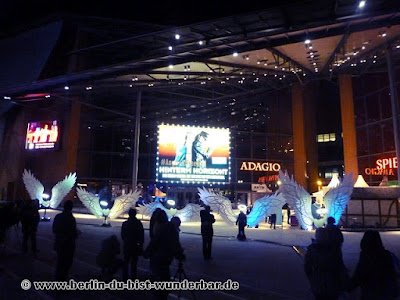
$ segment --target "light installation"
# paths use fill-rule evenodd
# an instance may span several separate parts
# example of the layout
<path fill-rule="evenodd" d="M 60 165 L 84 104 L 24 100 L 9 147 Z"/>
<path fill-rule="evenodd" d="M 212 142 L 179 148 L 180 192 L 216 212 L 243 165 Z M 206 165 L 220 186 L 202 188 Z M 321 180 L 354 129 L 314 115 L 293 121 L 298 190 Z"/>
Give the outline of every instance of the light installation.
<path fill-rule="evenodd" d="M 163 124 L 158 126 L 158 144 L 156 164 L 156 181 L 163 183 L 200 183 L 221 184 L 230 182 L 230 130 L 225 128 L 196 127 Z"/>
<path fill-rule="evenodd" d="M 30 171 L 25 169 L 23 173 L 23 181 L 26 189 L 29 195 L 32 200 L 38 200 L 41 207 L 45 209 L 44 215 L 42 218 L 43 221 L 48 221 L 49 219 L 46 215 L 46 210 L 49 208 L 57 208 L 63 199 L 71 190 L 75 184 L 76 180 L 76 173 L 71 173 L 68 175 L 61 181 L 54 185 L 51 191 L 51 198 L 49 194 L 45 193 L 45 189 L 43 185 Z"/>
<path fill-rule="evenodd" d="M 114 219 L 118 217 L 129 209 L 134 207 L 140 195 L 140 191 L 136 190 L 127 194 L 119 196 L 115 198 L 112 205 L 112 199 L 107 199 L 107 197 L 102 198 L 102 192 L 97 195 L 87 191 L 86 189 L 79 187 L 76 188 L 78 197 L 87 209 L 94 215 L 99 218 L 104 217 L 104 222 L 102 226 L 110 226 L 107 219 Z"/>
<path fill-rule="evenodd" d="M 247 217 L 247 224 L 249 227 L 253 227 L 257 225 L 261 222 L 268 216 L 274 213 L 279 209 L 285 204 L 285 200 L 280 193 L 276 193 L 271 195 L 265 196 L 258 199 L 254 202 L 253 209 Z M 238 216 L 234 212 L 232 208 L 231 201 L 227 198 L 210 191 L 203 187 L 202 189 L 198 188 L 200 198 L 205 204 L 210 206 L 213 211 L 221 216 L 224 221 L 229 224 L 235 224 Z"/>
<path fill-rule="evenodd" d="M 328 217 L 332 217 L 335 219 L 335 223 L 338 223 L 350 199 L 353 190 L 354 182 L 352 173 L 345 175 L 342 181 L 336 187 L 332 188 L 324 195 L 323 200 L 325 208 L 324 215 L 319 218 L 314 217 L 312 211 L 312 204 L 313 206 L 311 195 L 291 177 L 279 170 L 279 179 L 281 183 L 279 189 L 286 201 L 294 210 L 298 221 L 303 229 L 310 230 L 314 227 L 320 227 L 324 225 Z"/>
<path fill-rule="evenodd" d="M 200 212 L 203 208 L 200 205 L 192 203 L 188 203 L 185 207 L 179 210 L 170 208 L 170 210 L 163 206 L 161 202 L 153 202 L 148 204 L 143 205 L 139 205 L 138 209 L 138 213 L 150 217 L 157 208 L 159 208 L 165 211 L 169 220 L 173 217 L 179 217 L 182 222 L 200 222 Z"/>

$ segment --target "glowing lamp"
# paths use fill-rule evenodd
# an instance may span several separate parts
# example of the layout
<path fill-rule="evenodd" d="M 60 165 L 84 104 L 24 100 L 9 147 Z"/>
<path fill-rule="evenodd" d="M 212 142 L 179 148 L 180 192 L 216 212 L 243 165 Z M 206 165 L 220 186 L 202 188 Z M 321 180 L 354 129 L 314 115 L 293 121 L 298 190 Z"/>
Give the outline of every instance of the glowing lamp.
<path fill-rule="evenodd" d="M 243 204 L 239 204 L 238 207 L 239 210 L 242 211 L 246 211 L 247 210 L 247 206 Z"/>

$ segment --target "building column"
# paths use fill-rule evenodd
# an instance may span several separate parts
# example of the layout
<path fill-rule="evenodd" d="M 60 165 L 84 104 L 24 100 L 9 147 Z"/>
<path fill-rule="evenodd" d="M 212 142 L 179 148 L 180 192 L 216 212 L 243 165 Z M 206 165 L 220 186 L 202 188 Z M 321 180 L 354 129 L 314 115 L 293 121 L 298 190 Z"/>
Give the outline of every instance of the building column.
<path fill-rule="evenodd" d="M 305 132 L 305 119 L 303 91 L 303 86 L 299 83 L 295 83 L 292 87 L 292 113 L 293 135 L 294 157 L 294 178 L 298 184 L 302 185 L 303 187 L 307 188 L 307 160 L 306 155 Z"/>
<path fill-rule="evenodd" d="M 71 103 L 71 107 L 69 123 L 68 134 L 67 150 L 66 157 L 67 155 L 66 164 L 66 172 L 67 174 L 71 172 L 76 172 L 77 164 L 78 150 L 80 131 L 80 126 L 81 104 L 73 101 Z"/>
<path fill-rule="evenodd" d="M 340 92 L 341 112 L 342 125 L 343 139 L 344 163 L 344 169 L 346 174 L 353 173 L 353 181 L 357 178 L 359 173 L 358 166 L 357 150 L 354 106 L 352 84 L 352 80 L 351 75 L 339 75 L 339 86 Z"/>

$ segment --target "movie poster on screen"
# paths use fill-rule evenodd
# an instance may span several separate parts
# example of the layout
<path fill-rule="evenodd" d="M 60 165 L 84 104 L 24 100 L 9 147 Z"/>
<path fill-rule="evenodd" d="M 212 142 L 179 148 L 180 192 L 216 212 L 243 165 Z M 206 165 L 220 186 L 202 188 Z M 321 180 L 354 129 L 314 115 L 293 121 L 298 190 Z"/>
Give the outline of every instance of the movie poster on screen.
<path fill-rule="evenodd" d="M 158 148 L 156 178 L 157 182 L 196 183 L 228 183 L 230 180 L 230 134 L 229 129 L 223 128 L 194 127 L 162 124 L 158 126 Z"/>
<path fill-rule="evenodd" d="M 60 134 L 59 129 L 59 125 L 58 121 L 54 120 L 52 121 L 48 121 L 32 122 L 28 123 L 26 135 L 25 149 L 29 150 L 46 149 L 58 149 L 59 145 L 59 138 Z"/>

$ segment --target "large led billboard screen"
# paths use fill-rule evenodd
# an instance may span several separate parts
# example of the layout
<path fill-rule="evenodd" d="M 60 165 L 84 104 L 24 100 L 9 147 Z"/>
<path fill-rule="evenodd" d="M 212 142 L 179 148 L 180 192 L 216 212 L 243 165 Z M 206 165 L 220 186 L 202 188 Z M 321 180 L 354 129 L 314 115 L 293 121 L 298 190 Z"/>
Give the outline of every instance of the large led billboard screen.
<path fill-rule="evenodd" d="M 42 149 L 58 149 L 60 136 L 59 127 L 58 121 L 54 120 L 52 121 L 48 121 L 32 122 L 28 123 L 27 131 L 26 134 L 25 149 L 29 150 Z"/>
<path fill-rule="evenodd" d="M 158 182 L 181 183 L 228 183 L 230 180 L 230 134 L 229 129 L 222 128 L 196 127 L 173 125 L 163 125 L 158 125 L 158 147 L 156 173 L 156 179 Z"/>

